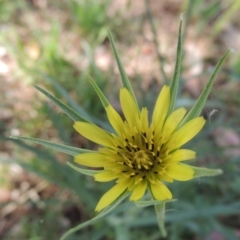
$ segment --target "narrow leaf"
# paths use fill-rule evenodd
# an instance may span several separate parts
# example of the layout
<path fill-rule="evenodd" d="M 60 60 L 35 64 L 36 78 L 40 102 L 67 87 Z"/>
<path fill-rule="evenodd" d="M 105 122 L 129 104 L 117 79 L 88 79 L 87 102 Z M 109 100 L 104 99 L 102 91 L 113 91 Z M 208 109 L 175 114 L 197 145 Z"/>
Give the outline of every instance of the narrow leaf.
<path fill-rule="evenodd" d="M 157 220 L 158 225 L 160 232 L 163 238 L 164 236 L 164 239 L 167 235 L 167 232 L 165 226 L 165 205 L 167 205 L 163 202 L 161 203 L 160 203 L 156 205 L 155 204 L 155 209 Z"/>
<path fill-rule="evenodd" d="M 106 208 L 95 217 L 90 220 L 83 223 L 71 229 L 64 234 L 60 239 L 61 240 L 65 240 L 66 238 L 74 233 L 79 230 L 90 225 L 92 225 L 100 219 L 107 215 L 109 213 L 115 208 L 128 196 L 129 196 L 130 192 L 128 191 L 127 191 L 121 195 L 116 201 Z"/>
<path fill-rule="evenodd" d="M 157 200 L 141 201 L 135 201 L 135 205 L 138 207 L 143 208 L 141 207 L 146 207 L 154 205 L 156 205 L 164 203 L 177 201 L 177 199 L 173 199 L 169 200 L 163 200 L 165 201 Z"/>
<path fill-rule="evenodd" d="M 106 107 L 110 104 L 109 103 L 107 99 L 101 90 L 97 85 L 93 79 L 89 76 L 88 75 L 88 79 L 91 84 L 98 95 L 104 107 Z"/>
<path fill-rule="evenodd" d="M 89 150 L 73 147 L 67 145 L 56 143 L 52 143 L 54 142 L 47 141 L 40 139 L 28 137 L 15 136 L 11 136 L 12 139 L 24 140 L 36 143 L 49 148 L 65 153 L 69 155 L 75 156 L 81 153 L 83 153 L 94 152 Z"/>
<path fill-rule="evenodd" d="M 76 111 L 82 116 L 88 120 L 88 121 L 92 121 L 90 120 L 93 119 L 93 117 L 88 114 L 85 110 L 74 101 L 68 93 L 56 80 L 49 76 L 43 73 L 39 72 L 38 72 L 44 79 L 53 85 L 53 86 L 62 97 L 66 100 L 70 107 L 71 107 Z"/>
<path fill-rule="evenodd" d="M 207 100 L 209 94 L 211 90 L 216 77 L 220 70 L 230 51 L 229 49 L 220 60 L 214 70 L 207 84 L 195 104 L 192 108 L 188 113 L 179 126 L 180 127 L 192 119 L 198 117 L 201 113 L 201 112 L 204 107 Z"/>
<path fill-rule="evenodd" d="M 67 114 L 72 120 L 76 121 L 80 121 L 89 122 L 89 121 L 80 115 L 72 109 L 64 104 L 56 98 L 49 93 L 43 89 L 37 86 L 34 87 L 37 89 L 47 97 L 53 102 Z"/>
<path fill-rule="evenodd" d="M 181 67 L 182 55 L 182 19 L 180 22 L 178 36 L 178 40 L 176 57 L 176 61 L 175 65 L 174 74 L 170 85 L 171 103 L 170 101 L 169 113 L 167 114 L 171 114 L 174 110 L 176 102 L 178 92 L 178 88 L 179 84 Z"/>
<path fill-rule="evenodd" d="M 68 165 L 75 170 L 85 175 L 92 176 L 93 176 L 98 173 L 102 172 L 102 170 L 93 170 L 85 169 L 77 167 L 69 162 L 67 162 Z"/>
<path fill-rule="evenodd" d="M 194 178 L 201 177 L 210 177 L 219 175 L 223 173 L 224 172 L 220 169 L 212 169 L 197 167 L 192 166 L 190 167 L 194 170 L 195 174 L 194 172 Z"/>
<path fill-rule="evenodd" d="M 133 97 L 135 102 L 136 102 L 136 106 L 138 106 L 138 104 L 134 93 L 129 80 L 126 74 L 122 64 L 117 50 L 115 45 L 113 37 L 110 31 L 108 31 L 108 35 L 114 54 L 115 58 L 117 62 L 118 68 L 120 73 L 123 86 L 127 88 L 130 93 L 131 93 Z M 138 109 L 139 111 L 139 108 Z"/>

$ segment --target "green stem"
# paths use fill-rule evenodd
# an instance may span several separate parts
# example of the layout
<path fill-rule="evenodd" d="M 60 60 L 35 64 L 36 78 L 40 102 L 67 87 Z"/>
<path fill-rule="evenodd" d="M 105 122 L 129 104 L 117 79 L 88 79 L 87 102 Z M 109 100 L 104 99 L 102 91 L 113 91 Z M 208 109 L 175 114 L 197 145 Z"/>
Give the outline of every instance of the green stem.
<path fill-rule="evenodd" d="M 164 59 L 161 55 L 159 51 L 159 46 L 157 38 L 156 29 L 154 24 L 152 15 L 150 9 L 149 4 L 149 0 L 145 0 L 146 13 L 150 24 L 151 30 L 153 35 L 153 39 L 157 54 L 160 67 L 160 72 L 163 78 L 165 85 L 168 81 L 168 79 L 165 72 L 164 67 Z"/>
<path fill-rule="evenodd" d="M 92 219 L 90 220 L 85 222 L 81 224 L 80 224 L 77 226 L 73 228 L 72 228 L 65 233 L 64 233 L 60 239 L 60 240 L 64 240 L 69 236 L 76 232 L 84 227 L 85 227 L 94 223 L 96 221 L 93 221 L 98 219 Z"/>
<path fill-rule="evenodd" d="M 164 222 L 165 212 L 165 203 L 161 203 L 157 205 L 155 205 L 155 209 L 157 217 L 157 221 L 162 237 L 166 237 L 167 236 L 167 232 L 166 231 Z"/>

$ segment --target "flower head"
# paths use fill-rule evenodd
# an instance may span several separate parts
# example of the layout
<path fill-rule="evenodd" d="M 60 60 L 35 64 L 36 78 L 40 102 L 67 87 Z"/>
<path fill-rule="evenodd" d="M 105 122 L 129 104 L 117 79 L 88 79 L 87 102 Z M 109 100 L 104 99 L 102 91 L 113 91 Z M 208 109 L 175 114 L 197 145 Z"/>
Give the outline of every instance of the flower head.
<path fill-rule="evenodd" d="M 149 189 L 154 199 L 159 200 L 171 199 L 172 195 L 168 188 L 164 185 L 164 182 L 173 182 L 173 180 L 185 181 L 194 178 L 194 170 L 188 165 L 181 163 L 187 160 L 194 159 L 196 155 L 194 151 L 180 148 L 190 140 L 201 130 L 205 123 L 204 117 L 198 117 L 191 120 L 181 126 L 181 122 L 186 114 L 186 109 L 180 108 L 168 115 L 170 102 L 170 87 L 164 86 L 161 91 L 155 105 L 152 116 L 152 122 L 149 123 L 147 108 L 142 108 L 140 112 L 130 92 L 125 88 L 120 89 L 120 101 L 125 120 L 123 120 L 114 108 L 109 103 L 105 108 L 109 121 L 116 133 L 110 133 L 91 123 L 83 122 L 75 122 L 74 127 L 80 134 L 92 141 L 103 146 L 97 152 L 80 154 L 75 157 L 75 161 L 80 164 L 85 166 L 104 169 L 102 171 L 94 175 L 95 180 L 101 182 L 106 182 L 115 180 L 116 184 L 107 192 L 101 198 L 96 208 L 96 212 L 102 210 L 113 202 L 125 191 L 130 191 L 131 195 L 130 200 L 137 201 L 143 197 L 147 189 Z"/>

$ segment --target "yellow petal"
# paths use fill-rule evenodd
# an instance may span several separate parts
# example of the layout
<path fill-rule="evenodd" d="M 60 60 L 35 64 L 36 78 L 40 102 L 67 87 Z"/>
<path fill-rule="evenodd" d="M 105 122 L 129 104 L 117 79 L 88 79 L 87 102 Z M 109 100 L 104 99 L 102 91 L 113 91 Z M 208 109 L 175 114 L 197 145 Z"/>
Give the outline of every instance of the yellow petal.
<path fill-rule="evenodd" d="M 129 169 L 129 167 L 125 165 L 121 165 L 115 162 L 106 162 L 104 165 L 104 169 L 106 170 L 110 170 L 114 169 L 115 171 L 115 168 L 123 168 L 124 166 L 124 169 Z"/>
<path fill-rule="evenodd" d="M 84 154 L 80 154 L 76 156 L 75 155 L 74 161 L 82 165 L 90 167 L 103 167 L 106 162 L 106 156 L 102 155 L 104 154 L 94 153 L 82 153 Z"/>
<path fill-rule="evenodd" d="M 123 157 L 119 156 L 116 150 L 111 149 L 107 148 L 99 148 L 98 151 L 106 156 L 106 159 L 111 160 L 115 162 L 115 161 L 119 161 L 123 159 Z"/>
<path fill-rule="evenodd" d="M 142 131 L 147 132 L 148 128 L 149 128 L 148 119 L 148 113 L 147 108 L 143 108 L 140 115 L 140 118 L 143 129 L 140 130 L 144 130 Z"/>
<path fill-rule="evenodd" d="M 153 195 L 156 200 L 161 200 L 172 199 L 172 195 L 168 188 L 163 184 L 160 182 L 156 182 L 155 184 L 151 184 L 151 190 Z"/>
<path fill-rule="evenodd" d="M 170 114 L 170 115 L 167 119 L 165 123 L 161 134 L 164 139 L 168 138 L 173 132 L 177 127 L 180 122 L 181 122 L 183 118 L 186 113 L 186 109 L 184 108 L 179 108 Z"/>
<path fill-rule="evenodd" d="M 126 181 L 122 181 L 118 183 L 102 196 L 102 197 L 98 203 L 95 210 L 98 211 L 100 211 L 109 205 L 113 202 L 125 191 L 128 186 L 127 182 L 128 184 L 129 179 L 124 180 Z"/>
<path fill-rule="evenodd" d="M 149 182 L 154 184 L 157 180 L 155 175 L 152 171 L 148 171 L 146 174 L 146 176 Z"/>
<path fill-rule="evenodd" d="M 165 119 L 168 112 L 170 101 L 170 88 L 167 86 L 163 86 L 163 87 L 159 95 L 154 108 L 152 119 L 152 121 L 154 125 L 157 129 L 160 129 L 157 131 L 161 131 Z"/>
<path fill-rule="evenodd" d="M 186 181 L 192 179 L 193 179 L 194 175 L 194 171 L 191 167 L 181 164 L 170 164 L 166 169 L 166 174 L 172 178 L 176 180 L 182 181 Z"/>
<path fill-rule="evenodd" d="M 97 126 L 90 123 L 84 122 L 75 122 L 73 126 L 74 126 L 75 130 L 88 139 L 94 142 L 104 146 L 112 147 L 112 140 L 113 138 L 105 131 Z"/>
<path fill-rule="evenodd" d="M 133 190 L 133 192 L 130 198 L 131 201 L 136 201 L 142 198 L 146 190 L 147 185 L 147 181 L 145 179 L 143 180 L 137 184 L 137 185 Z"/>
<path fill-rule="evenodd" d="M 107 115 L 110 123 L 115 130 L 118 134 L 119 135 L 121 136 L 123 132 L 124 126 L 124 124 L 120 116 L 114 108 L 110 105 L 109 105 L 104 109 L 106 109 Z"/>
<path fill-rule="evenodd" d="M 160 181 L 171 182 L 173 182 L 173 179 L 168 176 L 164 174 L 159 174 L 161 175 L 157 176 Z"/>
<path fill-rule="evenodd" d="M 132 96 L 129 91 L 125 88 L 122 88 L 120 91 L 120 101 L 122 109 L 122 110 L 127 121 L 131 126 L 135 126 L 136 122 L 139 118 L 139 116 L 138 107 L 137 107 L 135 102 Z"/>
<path fill-rule="evenodd" d="M 101 182 L 107 182 L 112 180 L 118 178 L 118 175 L 114 174 L 114 172 L 110 171 L 103 171 L 94 175 L 95 180 Z"/>
<path fill-rule="evenodd" d="M 176 132 L 172 135 L 171 139 L 167 145 L 168 145 L 169 150 L 172 150 L 178 148 L 189 141 L 190 140 L 198 134 L 204 125 L 205 124 L 205 120 L 203 117 L 199 117 L 193 119 L 188 122 Z"/>
<path fill-rule="evenodd" d="M 188 160 L 193 159 L 196 157 L 196 153 L 194 151 L 186 149 L 180 149 L 171 154 L 168 158 L 163 160 L 165 162 L 175 162 Z"/>
<path fill-rule="evenodd" d="M 134 178 L 130 178 L 128 184 L 128 191 L 131 191 L 136 187 L 135 180 Z M 121 180 L 123 179 L 119 179 L 119 180 L 116 181 L 118 182 L 123 181 Z"/>

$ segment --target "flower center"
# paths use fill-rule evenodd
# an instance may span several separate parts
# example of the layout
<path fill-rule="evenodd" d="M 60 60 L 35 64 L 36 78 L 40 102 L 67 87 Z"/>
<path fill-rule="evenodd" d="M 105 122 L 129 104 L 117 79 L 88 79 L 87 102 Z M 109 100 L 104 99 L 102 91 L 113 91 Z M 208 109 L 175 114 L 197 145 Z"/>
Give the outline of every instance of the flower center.
<path fill-rule="evenodd" d="M 155 145 L 154 142 L 154 132 L 151 134 L 146 134 L 146 132 L 137 133 L 133 134 L 127 132 L 123 142 L 117 145 L 117 155 L 122 157 L 118 160 L 115 161 L 120 163 L 130 168 L 126 168 L 121 172 L 126 176 L 131 177 L 135 177 L 135 181 L 140 181 L 147 177 L 147 179 L 153 183 L 155 178 L 159 174 L 164 170 L 164 166 L 161 166 L 162 160 L 162 156 L 166 153 L 161 151 L 163 144 Z"/>
<path fill-rule="evenodd" d="M 145 168 L 146 170 L 150 168 L 153 164 L 152 160 L 148 153 L 146 151 L 142 150 L 141 150 L 137 152 L 136 152 L 133 157 L 133 161 L 135 162 L 136 166 L 138 169 L 142 169 Z"/>

